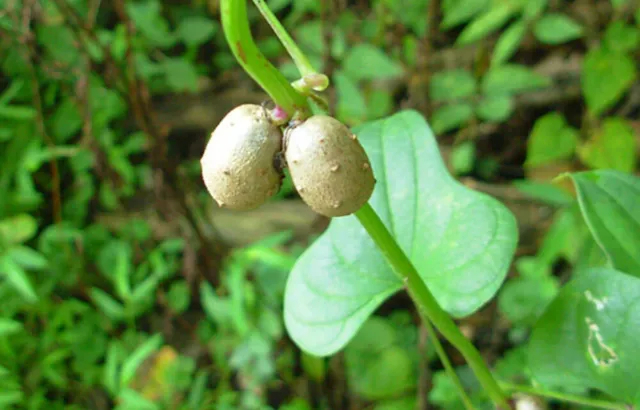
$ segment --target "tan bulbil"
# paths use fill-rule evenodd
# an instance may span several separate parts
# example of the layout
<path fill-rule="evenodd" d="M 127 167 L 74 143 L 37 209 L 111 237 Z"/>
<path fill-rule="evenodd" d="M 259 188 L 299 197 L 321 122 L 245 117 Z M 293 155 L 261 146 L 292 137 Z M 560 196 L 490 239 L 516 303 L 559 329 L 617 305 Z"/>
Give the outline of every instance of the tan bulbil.
<path fill-rule="evenodd" d="M 280 128 L 272 123 L 263 108 L 257 105 L 246 104 L 235 108 L 226 115 L 213 132 L 207 145 L 201 161 L 203 180 L 210 194 L 221 207 L 239 210 L 247 210 L 256 208 L 263 204 L 280 189 L 282 176 L 274 167 L 274 156 L 281 150 L 282 134 Z"/>
<path fill-rule="evenodd" d="M 286 133 L 285 156 L 293 182 L 303 200 L 315 211 L 325 216 L 334 217 L 348 215 L 360 209 L 369 199 L 374 189 L 375 181 L 368 158 L 363 148 L 348 127 L 332 117 L 318 115 L 310 118 L 301 124 L 289 129 Z"/>

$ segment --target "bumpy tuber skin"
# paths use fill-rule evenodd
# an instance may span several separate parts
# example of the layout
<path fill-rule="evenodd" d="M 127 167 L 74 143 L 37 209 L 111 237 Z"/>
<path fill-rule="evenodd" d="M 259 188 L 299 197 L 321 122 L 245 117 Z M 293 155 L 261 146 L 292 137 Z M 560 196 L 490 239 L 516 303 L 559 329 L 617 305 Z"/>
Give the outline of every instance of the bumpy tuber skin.
<path fill-rule="evenodd" d="M 226 115 L 213 132 L 207 145 L 201 161 L 203 180 L 210 194 L 221 207 L 237 210 L 248 210 L 256 208 L 263 204 L 280 189 L 282 176 L 274 167 L 274 156 L 281 151 L 282 133 L 279 127 L 272 123 L 265 109 L 258 105 L 246 104 L 235 108 Z"/>
<path fill-rule="evenodd" d="M 369 199 L 374 189 L 375 181 L 368 157 L 354 134 L 343 124 L 330 116 L 318 115 L 310 118 L 301 124 L 287 130 L 285 138 L 285 157 L 294 184 L 303 200 L 315 211 L 325 216 L 334 217 L 349 215 L 362 207 Z"/>

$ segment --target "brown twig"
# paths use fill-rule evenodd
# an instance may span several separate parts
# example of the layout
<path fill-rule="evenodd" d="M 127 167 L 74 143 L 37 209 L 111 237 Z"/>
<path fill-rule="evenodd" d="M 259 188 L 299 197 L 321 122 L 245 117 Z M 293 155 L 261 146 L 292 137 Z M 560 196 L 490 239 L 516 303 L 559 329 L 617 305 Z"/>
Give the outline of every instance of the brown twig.
<path fill-rule="evenodd" d="M 21 48 L 29 73 L 32 91 L 32 103 L 36 110 L 36 124 L 38 131 L 43 138 L 49 149 L 55 149 L 55 144 L 48 132 L 45 123 L 45 118 L 40 89 L 40 85 L 34 60 L 36 54 L 35 41 L 35 36 L 31 30 L 31 24 L 33 17 L 33 12 L 37 4 L 37 0 L 25 0 L 23 4 L 21 19 L 22 35 L 17 39 L 22 46 Z M 61 186 L 59 169 L 57 161 L 53 156 L 49 162 L 52 185 L 51 191 L 52 199 L 52 210 L 54 222 L 58 223 L 62 221 L 61 202 Z"/>

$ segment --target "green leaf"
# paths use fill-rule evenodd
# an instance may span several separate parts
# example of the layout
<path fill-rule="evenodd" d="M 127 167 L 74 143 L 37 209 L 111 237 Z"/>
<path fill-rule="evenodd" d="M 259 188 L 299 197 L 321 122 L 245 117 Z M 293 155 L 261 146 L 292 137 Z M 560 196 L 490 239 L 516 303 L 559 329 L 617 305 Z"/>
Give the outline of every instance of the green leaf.
<path fill-rule="evenodd" d="M 189 287 L 186 281 L 182 280 L 172 284 L 167 294 L 167 299 L 170 307 L 177 313 L 183 313 L 188 308 L 190 301 L 191 296 Z"/>
<path fill-rule="evenodd" d="M 485 95 L 506 95 L 518 93 L 524 91 L 547 87 L 551 84 L 549 79 L 533 71 L 529 68 L 521 65 L 511 64 L 506 64 L 500 66 L 494 67 L 483 77 L 482 84 L 482 90 Z"/>
<path fill-rule="evenodd" d="M 502 122 L 507 120 L 512 114 L 515 108 L 514 102 L 512 96 L 502 95 L 496 95 L 483 98 L 475 107 L 477 116 L 484 121 L 495 122 Z"/>
<path fill-rule="evenodd" d="M 34 237 L 38 229 L 38 225 L 36 219 L 30 215 L 26 214 L 20 214 L 6 219 L 0 220 L 0 243 L 4 243 L 8 245 L 23 243 Z"/>
<path fill-rule="evenodd" d="M 21 267 L 28 270 L 40 270 L 46 268 L 48 263 L 47 259 L 42 254 L 31 248 L 21 245 L 11 247 L 6 254 L 17 264 Z"/>
<path fill-rule="evenodd" d="M 604 36 L 603 41 L 607 49 L 620 52 L 630 52 L 636 49 L 640 43 L 640 29 L 627 24 L 622 21 L 618 20 L 611 23 L 607 28 Z"/>
<path fill-rule="evenodd" d="M 365 399 L 374 400 L 397 397 L 416 386 L 416 369 L 409 354 L 398 343 L 395 330 L 387 320 L 373 316 L 365 323 L 345 349 L 346 368 L 349 384 L 354 391 Z"/>
<path fill-rule="evenodd" d="M 138 369 L 144 361 L 162 346 L 163 338 L 161 334 L 157 334 L 148 339 L 131 353 L 124 361 L 122 366 L 122 370 L 120 378 L 120 382 L 122 386 L 126 386 L 135 376 Z"/>
<path fill-rule="evenodd" d="M 355 81 L 394 78 L 401 76 L 404 72 L 403 67 L 397 62 L 393 60 L 383 51 L 379 48 L 371 44 L 359 44 L 349 50 L 343 61 L 342 66 L 346 75 Z"/>
<path fill-rule="evenodd" d="M 490 0 L 452 0 L 454 1 L 444 2 L 443 6 L 444 12 L 444 17 L 441 24 L 442 29 L 448 29 L 468 21 L 488 7 L 490 3 Z"/>
<path fill-rule="evenodd" d="M 450 104 L 437 109 L 432 115 L 431 122 L 433 129 L 436 133 L 444 133 L 460 127 L 470 120 L 473 116 L 473 108 L 471 104 L 462 103 L 460 104 Z"/>
<path fill-rule="evenodd" d="M 595 268 L 584 272 L 565 286 L 540 319 L 533 331 L 528 350 L 528 362 L 535 381 L 546 387 L 575 388 L 595 388 L 628 403 L 637 403 L 640 397 L 636 375 L 640 365 L 640 356 L 637 351 L 640 327 L 636 325 L 640 320 L 640 279 L 607 268 Z"/>
<path fill-rule="evenodd" d="M 546 44 L 557 45 L 580 38 L 583 34 L 583 27 L 569 17 L 560 13 L 550 13 L 545 15 L 539 20 L 536 23 L 533 30 L 535 35 L 538 40 Z"/>
<path fill-rule="evenodd" d="M 542 275 L 524 275 L 510 280 L 503 286 L 498 297 L 498 306 L 500 310 L 509 321 L 516 325 L 532 326 L 542 313 L 547 305 L 551 302 L 558 292 L 559 285 L 557 279 L 549 274 Z"/>
<path fill-rule="evenodd" d="M 90 292 L 91 297 L 94 302 L 103 312 L 106 315 L 111 319 L 116 321 L 125 318 L 125 312 L 124 308 L 121 303 L 112 298 L 110 295 L 100 289 L 96 288 L 92 288 Z"/>
<path fill-rule="evenodd" d="M 354 124 L 359 123 L 366 119 L 367 111 L 367 105 L 364 96 L 355 81 L 338 70 L 333 77 L 333 83 L 335 87 L 337 95 L 337 113 L 339 119 L 348 124 Z"/>
<path fill-rule="evenodd" d="M 499 65 L 507 61 L 515 54 L 523 39 L 527 29 L 526 21 L 518 20 L 508 27 L 499 38 L 493 51 L 492 60 L 492 65 Z"/>
<path fill-rule="evenodd" d="M 167 84 L 173 91 L 178 92 L 189 91 L 196 92 L 198 88 L 198 74 L 193 64 L 184 58 L 166 58 L 162 63 Z"/>
<path fill-rule="evenodd" d="M 577 191 L 580 208 L 590 230 L 599 245 L 604 251 L 615 268 L 635 276 L 640 276 L 640 202 L 640 178 L 617 171 L 609 170 L 600 170 L 570 174 Z"/>
<path fill-rule="evenodd" d="M 635 151 L 637 144 L 633 129 L 627 121 L 621 118 L 606 118 L 600 129 L 596 130 L 586 142 L 579 148 L 578 152 L 581 159 L 585 164 L 592 168 L 608 168 L 626 172 L 631 172 L 635 169 L 636 159 Z"/>
<path fill-rule="evenodd" d="M 556 161 L 571 158 L 575 152 L 578 141 L 578 131 L 567 124 L 565 119 L 562 114 L 553 112 L 545 115 L 537 120 L 534 126 L 527 142 L 527 156 L 525 164 L 528 167 L 534 167 L 550 163 Z"/>
<path fill-rule="evenodd" d="M 6 336 L 20 332 L 23 328 L 23 325 L 19 322 L 9 319 L 4 318 L 0 318 L 0 337 L 6 337 Z"/>
<path fill-rule="evenodd" d="M 451 155 L 451 164 L 456 174 L 464 174 L 470 172 L 473 168 L 476 156 L 476 147 L 473 141 L 466 141 L 452 148 Z"/>
<path fill-rule="evenodd" d="M 81 129 L 82 125 L 82 117 L 78 108 L 72 98 L 67 98 L 58 104 L 56 110 L 52 116 L 52 133 L 57 142 L 65 142 Z"/>
<path fill-rule="evenodd" d="M 475 93 L 476 87 L 476 81 L 472 74 L 466 70 L 460 69 L 454 69 L 440 72 L 433 75 L 429 85 L 430 89 L 429 96 L 434 102 L 449 101 L 455 100 L 471 96 Z"/>
<path fill-rule="evenodd" d="M 477 17 L 468 25 L 464 29 L 456 40 L 456 45 L 463 45 L 475 42 L 483 38 L 502 27 L 509 19 L 517 11 L 512 4 L 505 2 L 503 3 L 499 3 L 491 7 L 483 14 Z"/>
<path fill-rule="evenodd" d="M 36 302 L 38 299 L 37 295 L 26 272 L 7 254 L 0 256 L 0 273 L 15 290 L 28 302 Z"/>
<path fill-rule="evenodd" d="M 624 54 L 614 52 L 603 49 L 594 49 L 588 51 L 583 64 L 583 75 L 582 84 L 583 92 L 588 107 L 593 115 L 598 115 L 614 105 L 624 94 L 636 79 L 637 74 L 635 64 L 632 58 Z"/>
<path fill-rule="evenodd" d="M 424 119 L 416 111 L 403 111 L 388 118 L 366 124 L 354 130 L 368 154 L 378 181 L 370 203 L 411 260 L 438 302 L 452 315 L 461 317 L 472 313 L 494 296 L 505 276 L 518 239 L 515 218 L 501 203 L 486 195 L 466 188 L 449 175 L 442 161 L 435 138 Z M 388 297 L 403 287 L 354 215 L 333 219 L 327 231 L 301 255 L 289 276 L 285 292 L 284 313 L 287 330 L 294 341 L 304 350 L 316 355 L 329 355 L 344 347 L 368 316 Z"/>
<path fill-rule="evenodd" d="M 204 16 L 199 16 L 198 15 L 187 17 L 181 20 L 176 30 L 176 33 L 188 47 L 198 46 L 213 37 L 217 29 L 216 22 Z"/>
<path fill-rule="evenodd" d="M 153 45 L 165 48 L 172 46 L 176 41 L 176 37 L 169 30 L 169 26 L 168 21 L 161 15 L 161 3 L 157 0 L 145 0 L 143 1 L 126 3 L 127 11 L 129 15 L 135 24 L 136 29 Z"/>

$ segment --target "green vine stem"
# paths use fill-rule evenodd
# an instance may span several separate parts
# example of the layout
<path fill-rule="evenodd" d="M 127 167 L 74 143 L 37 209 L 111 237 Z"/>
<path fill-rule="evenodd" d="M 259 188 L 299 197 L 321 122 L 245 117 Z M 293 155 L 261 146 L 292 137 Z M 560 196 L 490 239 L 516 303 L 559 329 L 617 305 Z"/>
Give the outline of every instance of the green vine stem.
<path fill-rule="evenodd" d="M 421 311 L 420 314 L 421 318 L 429 337 L 440 360 L 444 367 L 446 372 L 454 384 L 463 403 L 464 407 L 468 410 L 474 410 L 474 406 L 467 394 L 450 361 L 441 343 L 440 342 L 436 333 L 428 318 Z"/>
<path fill-rule="evenodd" d="M 443 335 L 446 339 L 460 351 L 475 374 L 484 389 L 499 409 L 510 409 L 505 393 L 504 393 L 490 372 L 480 354 L 470 342 L 460 331 L 448 314 L 441 308 L 421 278 L 413 265 L 394 239 L 375 211 L 369 204 L 365 204 L 356 214 L 358 219 L 404 284 L 419 310 L 424 314 Z"/>
<path fill-rule="evenodd" d="M 246 72 L 267 92 L 274 102 L 286 112 L 289 118 L 297 113 L 303 118 L 309 115 L 310 110 L 305 96 L 297 92 L 287 80 L 266 58 L 260 51 L 256 45 L 251 34 L 247 16 L 246 0 L 221 0 L 221 17 L 223 29 L 227 42 L 236 59 Z"/>
<path fill-rule="evenodd" d="M 494 379 L 479 353 L 460 331 L 450 317 L 438 304 L 418 274 L 415 268 L 393 238 L 371 206 L 367 203 L 355 214 L 405 285 L 421 313 L 432 322 L 435 326 L 463 355 L 476 375 L 481 384 L 499 409 L 510 409 L 504 393 Z M 277 69 L 267 61 L 255 44 L 251 35 L 246 12 L 246 0 L 221 0 L 222 24 L 226 39 L 234 55 L 245 71 L 269 94 L 276 104 L 282 108 L 290 115 L 300 113 L 305 117 L 309 112 L 309 107 L 305 97 L 294 89 Z"/>
<path fill-rule="evenodd" d="M 512 384 L 504 382 L 499 383 L 505 391 L 519 392 L 551 399 L 555 399 L 559 401 L 571 403 L 603 409 L 614 410 L 627 410 L 631 408 L 625 404 L 579 396 L 572 395 L 563 393 L 545 390 L 530 386 Z"/>
<path fill-rule="evenodd" d="M 317 74 L 317 72 L 312 65 L 304 53 L 300 49 L 295 41 L 294 41 L 280 22 L 270 9 L 264 0 L 252 0 L 270 26 L 293 60 L 299 70 L 302 77 Z"/>

